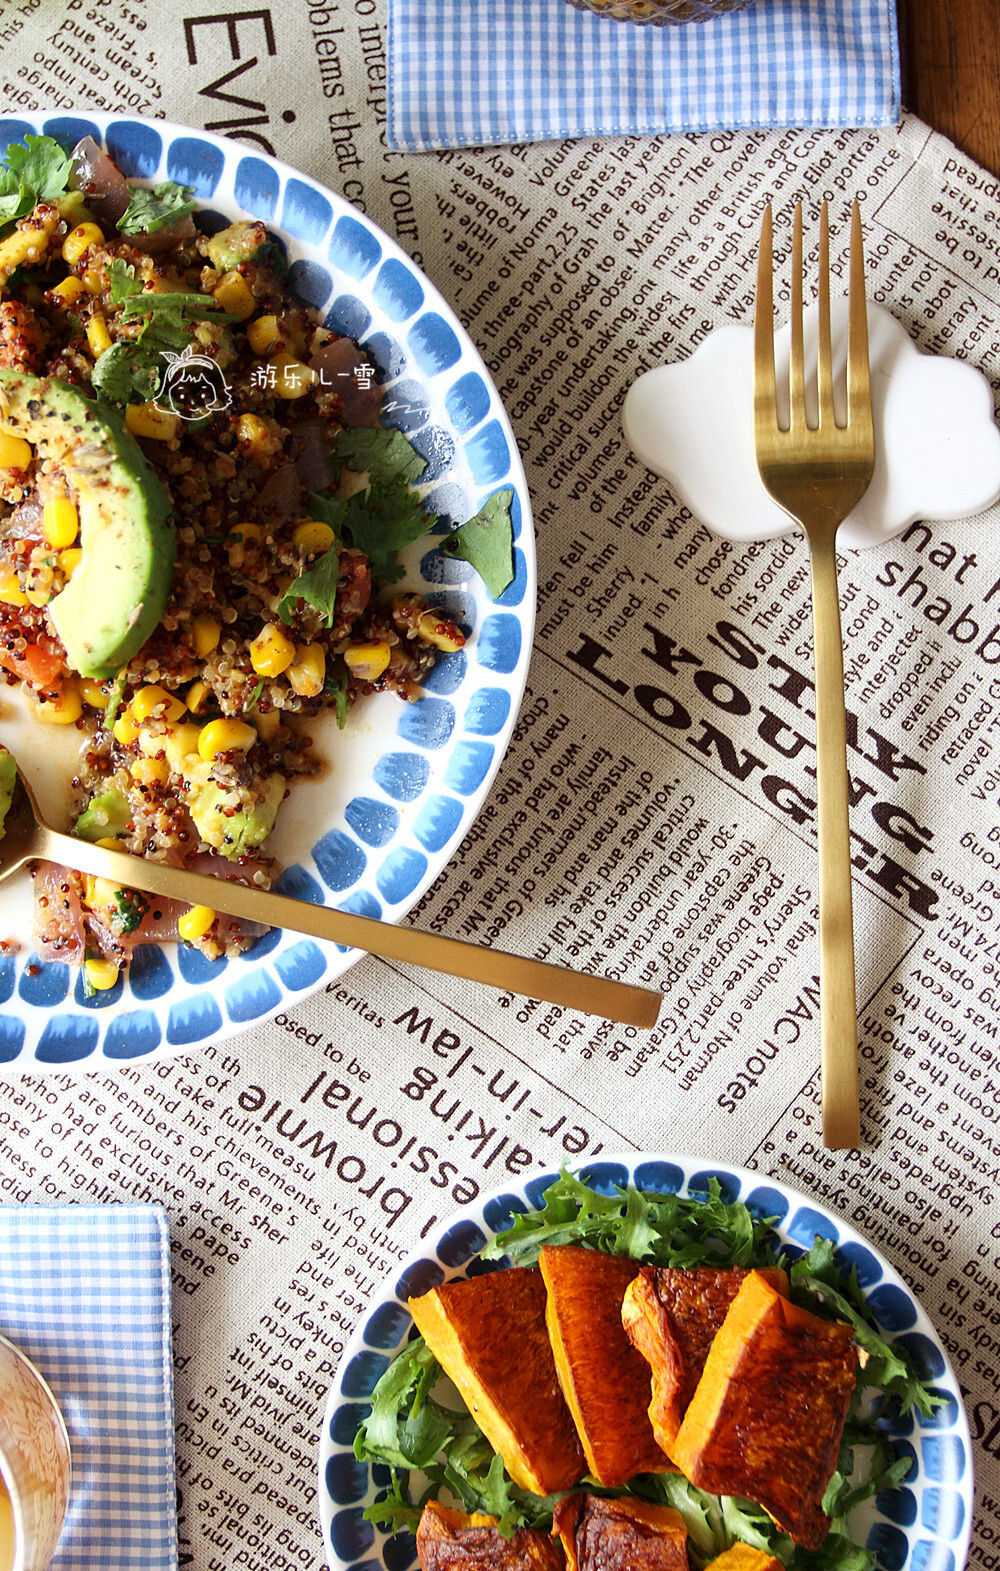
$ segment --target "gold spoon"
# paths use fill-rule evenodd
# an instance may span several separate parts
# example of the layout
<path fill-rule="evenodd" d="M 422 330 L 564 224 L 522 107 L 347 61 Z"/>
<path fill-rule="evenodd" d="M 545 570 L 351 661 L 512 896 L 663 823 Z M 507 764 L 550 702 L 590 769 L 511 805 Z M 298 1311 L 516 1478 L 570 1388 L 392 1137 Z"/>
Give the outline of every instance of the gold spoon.
<path fill-rule="evenodd" d="M 286 928 L 391 959 L 412 964 L 623 1023 L 648 1028 L 655 1024 L 662 996 L 657 992 L 407 927 L 320 906 L 103 847 L 51 829 L 41 818 L 33 793 L 19 771 L 0 837 L 0 885 L 28 862 L 44 860 L 166 898 L 210 908 L 270 927 Z"/>

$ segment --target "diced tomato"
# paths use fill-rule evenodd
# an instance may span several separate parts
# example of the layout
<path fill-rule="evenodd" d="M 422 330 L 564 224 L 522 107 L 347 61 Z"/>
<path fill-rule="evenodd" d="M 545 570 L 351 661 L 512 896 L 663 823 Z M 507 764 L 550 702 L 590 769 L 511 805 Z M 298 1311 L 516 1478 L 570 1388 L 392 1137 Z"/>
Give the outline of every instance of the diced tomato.
<path fill-rule="evenodd" d="M 23 652 L 19 654 L 0 648 L 0 664 L 21 680 L 29 682 L 38 689 L 49 688 L 65 670 L 62 653 L 50 651 L 37 644 L 28 644 Z"/>

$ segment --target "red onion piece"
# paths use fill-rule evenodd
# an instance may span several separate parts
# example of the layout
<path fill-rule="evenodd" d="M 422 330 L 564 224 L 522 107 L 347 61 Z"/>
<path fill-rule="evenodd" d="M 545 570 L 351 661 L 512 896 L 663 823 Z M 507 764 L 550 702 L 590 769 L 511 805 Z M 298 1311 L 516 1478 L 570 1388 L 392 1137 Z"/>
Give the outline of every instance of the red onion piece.
<path fill-rule="evenodd" d="M 285 464 L 271 475 L 257 494 L 252 504 L 252 511 L 255 517 L 265 524 L 278 528 L 292 518 L 300 515 L 305 504 L 305 488 L 294 464 Z"/>
<path fill-rule="evenodd" d="M 306 419 L 292 426 L 292 435 L 296 443 L 295 471 L 302 485 L 310 492 L 322 492 L 331 486 L 337 476 L 338 470 L 331 457 L 333 438 L 330 428 L 325 421 L 318 419 Z"/>
<path fill-rule="evenodd" d="M 341 418 L 344 425 L 350 427 L 377 426 L 382 400 L 382 391 L 376 380 L 376 373 L 361 350 L 349 338 L 338 338 L 323 345 L 310 360 L 310 367 L 320 378 L 321 386 L 325 391 L 337 393 L 341 398 L 343 409 Z"/>
<path fill-rule="evenodd" d="M 70 186 L 85 193 L 88 205 L 107 227 L 113 229 L 130 204 L 131 192 L 124 176 L 108 155 L 103 151 L 92 137 L 87 136 L 77 143 L 71 155 L 73 168 L 69 181 Z"/>
<path fill-rule="evenodd" d="M 43 506 L 37 493 L 32 493 L 19 504 L 3 522 L 0 526 L 0 536 L 6 539 L 22 539 L 40 535 L 43 512 Z"/>

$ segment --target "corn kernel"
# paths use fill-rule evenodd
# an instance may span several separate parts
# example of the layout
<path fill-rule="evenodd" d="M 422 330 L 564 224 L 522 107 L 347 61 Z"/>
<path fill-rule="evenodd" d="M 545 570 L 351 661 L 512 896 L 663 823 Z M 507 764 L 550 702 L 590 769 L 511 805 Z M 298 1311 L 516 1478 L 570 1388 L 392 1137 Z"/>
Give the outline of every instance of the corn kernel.
<path fill-rule="evenodd" d="M 134 761 L 129 767 L 129 771 L 133 779 L 141 785 L 150 786 L 157 784 L 165 784 L 169 778 L 170 770 L 165 759 L 147 757 L 143 757 Z"/>
<path fill-rule="evenodd" d="M 101 837 L 94 843 L 99 846 L 107 849 L 116 850 L 121 850 L 125 849 L 124 843 L 119 837 Z"/>
<path fill-rule="evenodd" d="M 76 688 L 66 685 L 54 701 L 39 701 L 35 707 L 35 717 L 43 723 L 57 725 L 67 725 L 75 723 L 82 715 L 83 701 L 80 693 Z"/>
<path fill-rule="evenodd" d="M 62 551 L 59 558 L 59 565 L 67 580 L 72 577 L 84 555 L 83 548 L 71 547 Z"/>
<path fill-rule="evenodd" d="M 134 716 L 127 708 L 118 716 L 112 728 L 112 733 L 116 741 L 123 746 L 131 746 L 136 740 L 139 733 L 139 728 Z"/>
<path fill-rule="evenodd" d="M 70 305 L 88 292 L 83 282 L 74 275 L 70 275 L 53 287 L 50 294 L 56 297 L 57 303 L 66 306 Z"/>
<path fill-rule="evenodd" d="M 323 691 L 326 665 L 325 653 L 321 645 L 314 643 L 297 648 L 295 658 L 287 672 L 287 678 L 294 692 L 302 697 L 315 697 Z"/>
<path fill-rule="evenodd" d="M 161 410 L 152 402 L 128 405 L 125 412 L 125 424 L 134 435 L 151 439 L 168 441 L 176 437 L 180 424 L 179 416 Z"/>
<path fill-rule="evenodd" d="M 205 657 L 217 647 L 221 636 L 221 625 L 213 618 L 202 616 L 196 616 L 192 622 L 192 639 L 196 653 L 201 657 Z"/>
<path fill-rule="evenodd" d="M 255 639 L 250 642 L 249 651 L 252 668 L 259 675 L 269 677 L 278 676 L 290 667 L 296 655 L 295 645 L 285 632 L 275 624 L 265 624 Z"/>
<path fill-rule="evenodd" d="M 432 645 L 444 652 L 455 652 L 464 646 L 464 636 L 457 640 L 449 629 L 449 624 L 441 619 L 439 615 L 430 610 L 422 614 L 418 622 L 417 630 L 420 640 Z"/>
<path fill-rule="evenodd" d="M 334 544 L 336 537 L 331 527 L 323 522 L 311 520 L 299 524 L 292 532 L 292 543 L 307 555 L 317 555 L 325 553 Z"/>
<path fill-rule="evenodd" d="M 97 268 L 88 268 L 80 275 L 80 279 L 86 291 L 95 295 L 101 293 L 105 286 L 101 270 Z"/>
<path fill-rule="evenodd" d="M 33 450 L 26 440 L 4 431 L 0 431 L 0 469 L 27 469 L 33 457 Z"/>
<path fill-rule="evenodd" d="M 86 332 L 88 344 L 95 360 L 112 347 L 112 341 L 104 316 L 100 313 L 95 313 L 87 323 Z"/>
<path fill-rule="evenodd" d="M 61 254 L 64 260 L 72 266 L 79 261 L 91 246 L 101 244 L 105 238 L 102 230 L 97 224 L 91 222 L 78 225 L 69 233 L 63 243 Z"/>
<path fill-rule="evenodd" d="M 84 961 L 84 969 L 87 980 L 92 987 L 98 991 L 106 991 L 112 989 L 117 984 L 119 976 L 118 968 L 114 961 L 106 958 L 90 958 Z"/>
<path fill-rule="evenodd" d="M 225 273 L 211 293 L 213 297 L 225 312 L 235 316 L 242 322 L 251 316 L 256 308 L 256 302 L 249 286 L 240 273 L 236 270 Z"/>
<path fill-rule="evenodd" d="M 374 682 L 381 676 L 389 664 L 391 656 L 390 644 L 385 640 L 379 642 L 361 643 L 349 646 L 344 652 L 344 659 L 353 675 L 362 681 Z"/>
<path fill-rule="evenodd" d="M 20 587 L 17 575 L 13 568 L 2 567 L 0 571 L 0 602 L 20 606 L 29 604 L 28 597 Z"/>
<path fill-rule="evenodd" d="M 108 694 L 103 684 L 95 679 L 84 678 L 79 681 L 78 686 L 84 703 L 90 707 L 101 710 L 106 709 L 108 702 Z"/>
<path fill-rule="evenodd" d="M 269 353 L 278 346 L 280 338 L 280 330 L 277 317 L 273 315 L 265 315 L 250 323 L 247 329 L 247 336 L 250 347 L 254 353 L 261 356 Z"/>
<path fill-rule="evenodd" d="M 253 746 L 257 739 L 257 734 L 253 727 L 239 720 L 226 717 L 210 722 L 201 729 L 198 740 L 198 752 L 202 759 L 212 762 L 220 753 L 232 750 L 246 751 Z"/>
<path fill-rule="evenodd" d="M 183 701 L 158 684 L 148 684 L 138 691 L 132 701 L 131 709 L 135 719 L 140 724 L 154 715 L 170 722 L 177 720 L 185 711 L 186 706 Z"/>
<path fill-rule="evenodd" d="M 285 400 L 295 400 L 308 394 L 316 375 L 309 367 L 288 353 L 278 353 L 267 363 L 275 370 L 275 381 L 273 390 L 276 397 Z"/>
<path fill-rule="evenodd" d="M 188 942 L 193 942 L 205 936 L 211 929 L 216 920 L 216 912 L 207 906 L 195 905 L 178 918 L 178 933 L 181 940 Z"/>
<path fill-rule="evenodd" d="M 211 691 L 207 683 L 201 680 L 196 680 L 189 688 L 185 696 L 187 709 L 193 713 L 198 711 Z"/>
<path fill-rule="evenodd" d="M 79 514 L 76 506 L 66 495 L 53 495 L 46 500 L 43 508 L 42 531 L 47 544 L 58 550 L 72 546 L 79 535 Z"/>

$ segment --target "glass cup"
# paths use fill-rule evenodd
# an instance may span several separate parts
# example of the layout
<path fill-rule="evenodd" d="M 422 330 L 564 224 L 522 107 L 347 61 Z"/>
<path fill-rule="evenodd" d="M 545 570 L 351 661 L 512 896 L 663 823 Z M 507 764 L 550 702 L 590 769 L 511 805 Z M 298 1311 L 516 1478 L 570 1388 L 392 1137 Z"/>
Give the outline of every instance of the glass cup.
<path fill-rule="evenodd" d="M 738 11 L 752 4 L 754 0 L 569 0 L 576 8 L 619 21 L 627 21 L 642 25 L 662 26 L 707 21 L 726 13 Z"/>
<path fill-rule="evenodd" d="M 33 1364 L 8 1340 L 0 1335 L 0 1571 L 44 1571 L 49 1566 L 59 1540 L 68 1502 L 71 1473 L 70 1449 L 66 1426 L 50 1389 Z"/>

